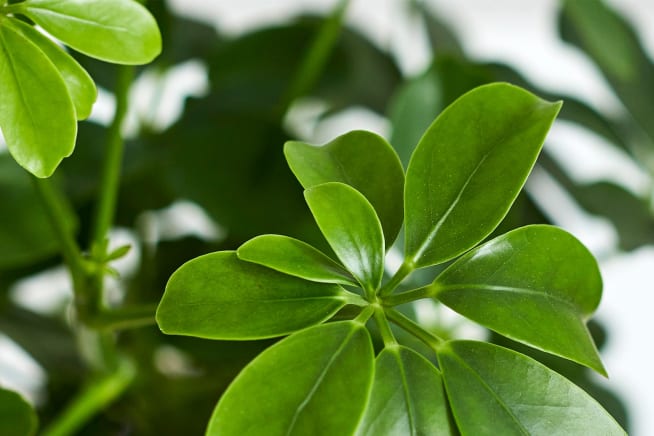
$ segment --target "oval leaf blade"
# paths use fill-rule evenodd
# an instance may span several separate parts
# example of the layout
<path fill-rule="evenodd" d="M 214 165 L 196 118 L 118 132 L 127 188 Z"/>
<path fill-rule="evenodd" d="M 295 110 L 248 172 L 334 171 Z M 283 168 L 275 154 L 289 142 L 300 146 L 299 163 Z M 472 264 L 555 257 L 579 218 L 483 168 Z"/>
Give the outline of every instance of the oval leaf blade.
<path fill-rule="evenodd" d="M 317 326 L 294 334 L 269 348 L 243 369 L 222 397 L 212 415 L 206 434 L 225 436 L 259 435 L 263 436 L 320 435 L 330 436 L 353 434 L 366 405 L 372 384 L 374 356 L 370 336 L 363 325 L 348 321 Z"/>
<path fill-rule="evenodd" d="M 345 305 L 346 291 L 337 285 L 311 282 L 294 277 L 251 263 L 239 260 L 235 252 L 226 251 L 213 253 L 196 258 L 181 266 L 170 278 L 156 314 L 157 323 L 164 333 L 194 336 L 212 339 L 237 340 L 259 339 L 280 336 L 324 321 Z"/>
<path fill-rule="evenodd" d="M 375 376 L 370 400 L 357 432 L 357 436 L 452 435 L 454 431 L 451 426 L 440 372 L 425 358 L 408 348 L 400 346 L 393 348 L 386 348 L 377 356 L 375 364 Z"/>
<path fill-rule="evenodd" d="M 592 397 L 567 379 L 538 362 L 526 356 L 492 344 L 470 341 L 454 341 L 446 344 L 437 352 L 439 364 L 454 417 L 462 434 L 481 435 L 537 435 L 549 436 L 553 434 L 578 435 L 627 435 L 616 422 Z"/>
<path fill-rule="evenodd" d="M 246 242 L 236 251 L 239 259 L 249 262 L 253 262 L 284 273 L 311 281 L 327 283 L 336 283 L 356 286 L 356 282 L 349 272 L 320 251 L 310 245 L 296 239 L 280 235 L 261 235 Z"/>
<path fill-rule="evenodd" d="M 348 185 L 336 182 L 329 182 L 305 190 L 305 198 L 318 225 L 329 244 L 343 264 L 367 291 L 373 291 L 379 287 L 384 272 L 384 240 L 381 225 L 373 208 L 365 197 L 355 189 Z"/>
<path fill-rule="evenodd" d="M 507 337 L 588 366 L 602 374 L 606 373 L 585 322 L 596 309 L 601 298 L 602 282 L 597 262 L 589 251 L 569 233 L 555 227 L 543 225 L 534 225 L 517 229 L 492 240 L 463 256 L 437 277 L 433 285 L 436 298 L 457 312 Z"/>
<path fill-rule="evenodd" d="M 405 251 L 407 260 L 418 268 L 444 262 L 470 249 L 491 233 L 504 217 L 521 189 L 540 151 L 546 135 L 560 108 L 562 103 L 549 103 L 520 88 L 504 83 L 496 83 L 479 87 L 465 94 L 444 110 L 425 133 L 412 156 L 407 172 L 405 194 L 406 236 Z"/>
<path fill-rule="evenodd" d="M 63 158 L 69 156 L 74 149 L 77 127 L 74 107 L 63 79 L 53 64 L 41 50 L 31 41 L 8 25 L 9 18 L 0 19 L 0 101 L 0 125 L 9 150 L 14 159 L 24 168 L 36 176 L 42 178 L 51 176 Z"/>
<path fill-rule="evenodd" d="M 71 98 L 75 106 L 76 114 L 78 120 L 86 119 L 91 113 L 92 108 L 97 96 L 97 90 L 95 84 L 89 74 L 79 64 L 76 60 L 69 55 L 55 43 L 34 28 L 19 20 L 7 19 L 5 24 L 10 26 L 15 31 L 21 34 L 35 44 L 49 59 L 55 66 L 63 78 Z"/>
<path fill-rule="evenodd" d="M 62 42 L 80 52 L 92 57 L 109 62 L 124 64 L 144 64 L 153 60 L 161 51 L 161 36 L 156 21 L 145 7 L 133 0 L 114 0 L 110 2 L 103 0 L 28 0 L 17 5 L 20 11 Z"/>
<path fill-rule="evenodd" d="M 36 433 L 38 422 L 37 416 L 31 405 L 24 400 L 18 393 L 0 388 L 0 434 L 7 436 L 30 436 Z"/>
<path fill-rule="evenodd" d="M 365 131 L 351 131 L 322 146 L 315 146 L 295 141 L 286 142 L 284 152 L 290 168 L 305 189 L 328 182 L 341 182 L 354 187 L 368 199 L 374 208 L 381 222 L 387 247 L 395 240 L 403 222 L 403 205 L 404 171 L 396 152 L 385 139 L 373 133 Z"/>

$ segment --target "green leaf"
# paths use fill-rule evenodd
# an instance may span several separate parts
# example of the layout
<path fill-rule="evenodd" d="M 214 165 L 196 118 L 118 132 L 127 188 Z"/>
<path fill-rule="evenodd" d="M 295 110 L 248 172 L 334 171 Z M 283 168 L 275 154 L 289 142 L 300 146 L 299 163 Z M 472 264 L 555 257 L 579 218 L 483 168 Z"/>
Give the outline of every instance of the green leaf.
<path fill-rule="evenodd" d="M 446 344 L 438 350 L 438 359 L 453 414 L 462 434 L 482 435 L 541 435 L 548 436 L 554 434 L 577 435 L 627 435 L 612 417 L 587 393 L 562 376 L 534 360 L 516 352 L 492 344 L 470 341 L 454 341 Z"/>
<path fill-rule="evenodd" d="M 9 26 L 15 31 L 22 34 L 26 38 L 36 45 L 49 59 L 54 65 L 61 75 L 64 80 L 70 96 L 75 106 L 76 114 L 78 120 L 86 119 L 91 113 L 92 108 L 97 96 L 97 90 L 93 81 L 89 74 L 78 64 L 76 60 L 69 55 L 54 42 L 31 26 L 19 20 L 7 19 L 5 24 Z"/>
<path fill-rule="evenodd" d="M 409 348 L 400 346 L 392 348 L 385 348 L 377 357 L 375 367 L 375 377 L 370 400 L 357 432 L 358 436 L 448 435 L 454 434 L 449 418 L 441 374 L 428 360 Z"/>
<path fill-rule="evenodd" d="M 311 282 L 300 279 L 251 263 L 238 260 L 236 252 L 224 251 L 201 256 L 182 265 L 170 278 L 156 314 L 157 323 L 164 333 L 186 335 L 213 339 L 240 340 L 260 339 L 284 335 L 324 321 L 345 305 L 348 292 L 336 285 Z"/>
<path fill-rule="evenodd" d="M 38 419 L 36 414 L 31 405 L 24 400 L 20 395 L 14 392 L 0 388 L 0 433 L 4 436 L 29 436 L 35 434 L 38 426 Z"/>
<path fill-rule="evenodd" d="M 322 146 L 315 146 L 291 140 L 284 145 L 284 152 L 289 166 L 305 189 L 327 182 L 340 182 L 350 185 L 363 194 L 374 207 L 383 227 L 386 245 L 390 246 L 396 238 L 403 221 L 403 200 L 404 172 L 396 152 L 384 139 L 373 133 L 365 131 L 351 131 Z"/>
<path fill-rule="evenodd" d="M 324 254 L 310 245 L 296 239 L 279 235 L 261 235 L 250 240 L 241 246 L 237 252 L 239 259 L 259 264 L 293 276 L 316 282 L 331 283 L 337 283 L 347 285 L 357 285 L 350 274 L 344 268 Z"/>
<path fill-rule="evenodd" d="M 35 176 L 44 178 L 51 176 L 63 158 L 71 154 L 74 148 L 77 126 L 74 107 L 63 79 L 51 61 L 34 43 L 8 24 L 10 19 L 6 17 L 0 17 L 0 105 L 0 125 L 9 150 L 16 161 Z"/>
<path fill-rule="evenodd" d="M 305 190 L 305 198 L 317 223 L 328 242 L 345 267 L 351 272 L 364 289 L 371 291 L 377 289 L 380 285 L 384 269 L 384 240 L 381 225 L 372 206 L 364 196 L 351 186 L 337 182 L 329 182 Z"/>
<path fill-rule="evenodd" d="M 373 379 L 374 354 L 369 334 L 363 325 L 350 321 L 327 324 L 296 333 L 267 349 L 243 370 L 224 394 L 215 409 L 208 426 L 207 435 L 233 436 L 252 435 L 272 436 L 311 435 L 321 436 L 346 435 L 353 433 L 367 403 Z"/>
<path fill-rule="evenodd" d="M 560 108 L 561 103 L 548 103 L 520 88 L 502 82 L 479 87 L 462 96 L 440 114 L 423 136 L 412 157 L 407 172 L 405 193 L 406 235 L 405 253 L 408 261 L 418 268 L 444 262 L 468 250 L 486 237 L 502 220 L 521 189 L 539 153 L 548 130 Z"/>
<path fill-rule="evenodd" d="M 113 0 L 109 2 L 105 0 L 28 0 L 15 6 L 19 12 L 27 16 L 55 37 L 76 50 L 87 55 L 104 61 L 122 64 L 146 64 L 153 60 L 161 51 L 161 36 L 155 20 L 145 7 L 133 0 Z"/>
<path fill-rule="evenodd" d="M 569 233 L 554 227 L 541 225 L 520 228 L 494 239 L 463 256 L 437 277 L 433 284 L 435 296 L 447 306 L 467 317 L 507 337 L 588 366 L 602 374 L 606 374 L 585 322 L 596 309 L 601 298 L 602 282 L 597 262 L 589 251 Z"/>

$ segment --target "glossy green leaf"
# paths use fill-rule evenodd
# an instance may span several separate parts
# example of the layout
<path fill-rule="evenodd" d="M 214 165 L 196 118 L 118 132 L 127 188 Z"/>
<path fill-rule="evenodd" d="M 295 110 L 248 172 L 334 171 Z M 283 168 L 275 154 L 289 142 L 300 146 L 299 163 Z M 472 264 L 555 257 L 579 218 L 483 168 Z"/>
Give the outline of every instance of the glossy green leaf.
<path fill-rule="evenodd" d="M 461 257 L 436 278 L 433 285 L 435 297 L 457 312 L 507 337 L 588 366 L 601 373 L 606 374 L 585 322 L 596 309 L 601 298 L 602 282 L 597 262 L 589 251 L 569 233 L 555 227 L 540 225 L 519 228 L 492 240 Z"/>
<path fill-rule="evenodd" d="M 405 192 L 406 236 L 405 250 L 408 261 L 419 267 L 441 263 L 467 251 L 486 237 L 503 219 L 522 187 L 538 155 L 548 131 L 562 103 L 548 103 L 520 88 L 504 83 L 497 83 L 479 87 L 462 96 L 441 113 L 423 136 L 412 157 L 407 172 Z"/>
<path fill-rule="evenodd" d="M 450 421 L 440 372 L 425 358 L 408 348 L 401 346 L 393 348 L 386 348 L 376 357 L 375 376 L 371 396 L 366 411 L 357 431 L 358 436 L 449 435 L 454 434 Z"/>
<path fill-rule="evenodd" d="M 15 31 L 20 33 L 36 45 L 48 58 L 55 66 L 63 78 L 76 110 L 76 115 L 78 120 L 86 119 L 91 113 L 92 108 L 97 96 L 97 90 L 93 81 L 89 74 L 76 61 L 54 42 L 31 26 L 19 20 L 7 19 L 4 24 L 9 26 Z"/>
<path fill-rule="evenodd" d="M 60 247 L 41 201 L 33 185 L 31 175 L 18 166 L 8 154 L 0 154 L 0 207 L 2 211 L 0 215 L 0 264 L 0 270 L 25 266 L 45 259 L 59 252 Z M 76 226 L 75 214 L 68 205 L 60 191 L 56 190 L 61 199 L 62 209 L 67 221 L 67 229 L 72 232 Z"/>
<path fill-rule="evenodd" d="M 346 304 L 347 291 L 336 285 L 310 282 L 251 263 L 239 260 L 235 252 L 225 251 L 200 256 L 182 265 L 170 278 L 156 314 L 157 323 L 164 333 L 194 336 L 213 339 L 240 340 L 259 339 L 284 335 L 324 321 Z"/>
<path fill-rule="evenodd" d="M 305 189 L 327 182 L 340 182 L 350 185 L 363 194 L 374 207 L 384 230 L 386 245 L 390 246 L 396 238 L 403 222 L 403 198 L 404 176 L 403 168 L 395 151 L 384 139 L 373 133 L 365 131 L 351 131 L 322 146 L 315 146 L 295 141 L 288 141 L 284 147 L 285 156 L 292 171 Z"/>
<path fill-rule="evenodd" d="M 234 436 L 251 435 L 274 436 L 309 435 L 322 436 L 347 435 L 353 433 L 367 403 L 373 379 L 374 354 L 369 334 L 363 325 L 348 321 L 317 326 L 292 335 L 266 350 L 243 370 L 224 394 L 215 409 L 208 426 L 207 435 Z"/>
<path fill-rule="evenodd" d="M 337 182 L 329 182 L 305 190 L 305 198 L 317 223 L 328 242 L 342 263 L 352 274 L 365 290 L 371 291 L 377 289 L 380 285 L 384 269 L 384 240 L 381 225 L 372 206 L 364 196 L 351 186 Z"/>
<path fill-rule="evenodd" d="M 77 126 L 74 107 L 63 79 L 53 64 L 39 47 L 8 23 L 10 18 L 0 16 L 0 96 L 0 125 L 10 153 L 19 164 L 37 177 L 50 177 L 63 158 L 71 154 L 74 148 Z"/>
<path fill-rule="evenodd" d="M 109 62 L 124 64 L 145 64 L 153 60 L 161 51 L 161 36 L 155 20 L 145 7 L 133 0 L 113 0 L 109 2 L 105 0 L 28 0 L 17 5 L 18 10 L 65 44 L 86 55 Z"/>
<path fill-rule="evenodd" d="M 280 235 L 261 235 L 250 240 L 241 246 L 237 252 L 239 259 L 259 264 L 293 276 L 316 282 L 331 283 L 338 283 L 346 285 L 356 285 L 356 281 L 352 277 L 344 268 L 324 254 L 310 245 L 296 239 Z"/>
<path fill-rule="evenodd" d="M 446 344 L 438 350 L 438 359 L 452 411 L 462 435 L 520 435 L 549 436 L 554 434 L 571 435 L 627 435 L 612 417 L 587 393 L 562 376 L 534 360 L 521 354 L 492 344 L 469 341 L 454 341 Z"/>
<path fill-rule="evenodd" d="M 38 422 L 37 416 L 31 405 L 24 400 L 20 395 L 15 392 L 0 388 L 0 433 L 4 436 L 30 436 L 36 433 Z"/>

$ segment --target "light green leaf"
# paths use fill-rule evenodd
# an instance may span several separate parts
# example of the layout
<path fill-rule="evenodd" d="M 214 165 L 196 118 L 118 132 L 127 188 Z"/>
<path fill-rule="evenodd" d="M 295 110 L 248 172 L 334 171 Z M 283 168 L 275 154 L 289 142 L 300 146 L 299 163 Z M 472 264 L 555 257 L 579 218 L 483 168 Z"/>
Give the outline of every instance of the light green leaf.
<path fill-rule="evenodd" d="M 19 20 L 11 19 L 7 19 L 4 24 L 9 26 L 15 31 L 21 34 L 35 44 L 50 60 L 55 66 L 63 78 L 71 98 L 75 106 L 76 114 L 78 120 L 86 119 L 91 113 L 92 108 L 97 96 L 97 90 L 93 81 L 89 74 L 76 61 L 54 42 L 31 26 Z"/>
<path fill-rule="evenodd" d="M 156 314 L 157 323 L 164 333 L 194 336 L 213 339 L 236 340 L 260 339 L 284 335 L 319 323 L 327 319 L 346 304 L 347 291 L 336 285 L 310 282 L 251 263 L 239 260 L 235 252 L 225 251 L 200 256 L 182 265 L 170 278 Z"/>
<path fill-rule="evenodd" d="M 408 348 L 400 346 L 392 348 L 385 348 L 377 357 L 375 367 L 375 377 L 370 400 L 356 436 L 450 435 L 454 433 L 450 421 L 440 372 L 425 358 Z"/>
<path fill-rule="evenodd" d="M 74 107 L 63 79 L 53 64 L 36 45 L 8 24 L 10 19 L 6 17 L 0 17 L 0 96 L 0 125 L 9 150 L 16 161 L 35 176 L 43 178 L 51 176 L 63 158 L 70 155 L 74 149 L 77 127 Z"/>
<path fill-rule="evenodd" d="M 307 435 L 322 436 L 347 435 L 353 433 L 367 403 L 373 379 L 374 354 L 369 334 L 363 325 L 349 321 L 317 326 L 294 334 L 269 348 L 243 369 L 222 397 L 212 415 L 206 435 L 227 436 L 302 436 Z"/>
<path fill-rule="evenodd" d="M 589 251 L 569 233 L 552 226 L 536 225 L 520 228 L 500 236 L 468 253 L 445 270 L 433 283 L 434 295 L 447 306 L 467 317 L 507 337 L 588 366 L 602 374 L 606 373 L 585 322 L 596 309 L 601 298 L 602 282 L 597 262 Z"/>
<path fill-rule="evenodd" d="M 366 291 L 373 291 L 379 287 L 384 272 L 384 240 L 381 225 L 372 206 L 364 196 L 351 186 L 337 182 L 329 182 L 305 190 L 305 198 L 317 223 L 328 242 L 344 266 L 348 269 Z"/>
<path fill-rule="evenodd" d="M 452 411 L 461 433 L 478 436 L 513 435 L 528 435 L 541 436 L 562 435 L 571 436 L 602 435 L 609 436 L 626 434 L 611 416 L 587 393 L 565 378 L 529 357 L 492 344 L 469 341 L 454 341 L 446 344 L 438 350 L 438 359 Z"/>
<path fill-rule="evenodd" d="M 364 195 L 373 206 L 381 222 L 387 247 L 395 240 L 403 222 L 403 198 L 404 172 L 396 152 L 384 139 L 373 133 L 365 131 L 351 131 L 322 146 L 315 146 L 291 140 L 284 145 L 284 152 L 289 166 L 305 189 L 327 182 L 340 182 L 352 186 Z"/>
<path fill-rule="evenodd" d="M 31 405 L 24 400 L 20 395 L 15 392 L 0 388 L 0 433 L 4 436 L 30 436 L 35 434 L 38 426 L 38 419 L 36 414 Z"/>
<path fill-rule="evenodd" d="M 26 15 L 52 35 L 67 45 L 84 54 L 104 61 L 122 64 L 146 64 L 153 60 L 161 51 L 161 36 L 156 21 L 145 7 L 133 0 L 28 0 L 15 6 L 19 12 Z"/>
<path fill-rule="evenodd" d="M 548 130 L 560 108 L 561 103 L 548 103 L 520 88 L 504 83 L 497 83 L 479 87 L 462 96 L 441 113 L 425 133 L 412 156 L 407 173 L 405 192 L 406 238 L 405 250 L 408 263 L 422 267 L 444 262 L 470 249 L 493 231 L 508 211 L 523 185 L 539 153 Z"/>
<path fill-rule="evenodd" d="M 347 285 L 356 285 L 356 281 L 352 277 L 343 267 L 312 246 L 296 239 L 279 235 L 261 235 L 246 242 L 237 250 L 238 259 L 259 264 L 293 276 L 316 282 L 331 283 L 337 283 Z"/>

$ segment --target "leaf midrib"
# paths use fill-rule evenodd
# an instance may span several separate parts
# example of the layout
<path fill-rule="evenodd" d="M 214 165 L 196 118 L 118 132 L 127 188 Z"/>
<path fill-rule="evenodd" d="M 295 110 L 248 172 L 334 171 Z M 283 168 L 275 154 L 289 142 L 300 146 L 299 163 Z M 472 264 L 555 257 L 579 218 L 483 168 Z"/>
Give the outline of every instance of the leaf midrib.
<path fill-rule="evenodd" d="M 469 370 L 469 371 L 479 382 L 484 389 L 491 395 L 517 426 L 523 435 L 527 436 L 531 435 L 528 430 L 518 419 L 509 407 L 489 384 L 488 385 L 478 372 L 459 356 L 455 353 L 451 353 L 450 356 L 457 360 L 462 366 Z"/>
<path fill-rule="evenodd" d="M 525 288 L 508 286 L 495 285 L 473 284 L 439 285 L 441 284 L 435 283 L 439 286 L 434 297 L 438 298 L 439 293 L 450 291 L 454 291 L 471 289 L 472 290 L 493 291 L 535 296 L 541 298 L 550 299 L 568 308 L 573 312 L 579 314 L 583 314 L 583 311 L 572 302 L 551 293 Z"/>
<path fill-rule="evenodd" d="M 332 355 L 316 380 L 314 384 L 304 400 L 299 404 L 293 416 L 285 436 L 290 436 L 295 426 L 300 415 L 309 403 L 315 394 L 315 393 L 324 379 L 327 373 L 335 361 L 341 354 L 355 332 L 355 329 L 351 328 L 349 333 L 344 339 L 339 347 L 333 355 Z"/>
<path fill-rule="evenodd" d="M 131 34 L 129 28 L 120 26 L 110 25 L 103 23 L 82 18 L 74 15 L 66 14 L 49 9 L 37 6 L 27 6 L 25 9 L 27 14 L 32 10 L 38 11 L 38 14 L 45 16 L 55 17 L 64 21 L 66 20 L 84 24 L 90 26 L 110 30 L 112 30 L 123 33 Z"/>
<path fill-rule="evenodd" d="M 401 356 L 401 350 L 397 350 L 395 354 L 400 372 L 400 374 L 402 381 L 402 386 L 405 400 L 406 404 L 406 408 L 409 421 L 410 436 L 414 436 L 417 435 L 414 420 L 415 420 L 414 416 L 413 403 L 411 400 L 411 394 L 410 396 L 409 386 L 404 366 L 404 362 Z"/>

